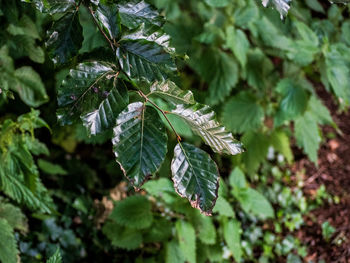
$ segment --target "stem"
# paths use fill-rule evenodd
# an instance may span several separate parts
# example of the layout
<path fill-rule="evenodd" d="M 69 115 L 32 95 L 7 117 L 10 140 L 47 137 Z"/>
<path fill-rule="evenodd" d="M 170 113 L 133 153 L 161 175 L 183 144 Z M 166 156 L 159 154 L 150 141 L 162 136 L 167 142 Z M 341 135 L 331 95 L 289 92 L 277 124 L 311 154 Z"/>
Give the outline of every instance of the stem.
<path fill-rule="evenodd" d="M 162 109 L 147 97 L 143 92 L 139 90 L 138 92 L 140 96 L 144 98 L 146 102 L 148 102 L 152 104 L 156 109 L 160 111 L 167 121 L 172 129 L 176 136 L 177 141 L 180 142 L 182 140 L 180 136 L 176 131 L 172 124 L 168 118 L 166 114 L 167 114 L 167 111 L 165 111 Z"/>
<path fill-rule="evenodd" d="M 111 47 L 114 52 L 115 50 L 115 48 L 113 43 L 105 33 L 98 23 L 94 15 L 94 12 L 90 6 L 88 8 L 93 19 L 100 32 L 101 32 L 106 40 L 107 40 Z"/>

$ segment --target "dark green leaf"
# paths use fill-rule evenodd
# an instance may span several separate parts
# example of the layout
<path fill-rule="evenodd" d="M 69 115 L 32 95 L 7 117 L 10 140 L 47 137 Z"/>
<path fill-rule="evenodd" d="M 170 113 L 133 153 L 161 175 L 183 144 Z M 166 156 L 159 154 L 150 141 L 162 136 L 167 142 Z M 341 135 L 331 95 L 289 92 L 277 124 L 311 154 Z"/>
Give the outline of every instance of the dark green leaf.
<path fill-rule="evenodd" d="M 158 170 L 165 157 L 167 149 L 167 135 L 164 125 L 155 109 L 140 102 L 136 102 L 129 105 L 117 118 L 117 125 L 114 129 L 113 147 L 117 162 L 119 163 L 125 175 L 137 189 L 141 187 L 144 182 L 154 173 Z"/>
<path fill-rule="evenodd" d="M 61 64 L 66 63 L 72 58 L 77 55 L 82 45 L 83 39 L 83 33 L 82 28 L 79 22 L 78 13 L 74 12 L 75 13 L 67 13 L 53 24 L 51 28 L 48 32 L 49 37 L 46 43 L 47 50 L 51 58 L 55 64 Z"/>
<path fill-rule="evenodd" d="M 188 199 L 193 207 L 199 209 L 206 214 L 210 214 L 218 196 L 219 178 L 218 170 L 215 163 L 206 152 L 192 145 L 185 143 L 178 143 L 174 150 L 174 157 L 171 164 L 171 167 L 174 184 L 176 190 L 179 195 Z"/>
<path fill-rule="evenodd" d="M 118 9 L 116 5 L 107 5 L 99 4 L 97 9 L 94 14 L 96 18 L 96 19 L 100 26 L 110 38 L 111 39 L 116 39 L 119 37 L 121 30 L 120 18 L 119 16 Z"/>
<path fill-rule="evenodd" d="M 28 3 L 33 3 L 40 12 L 53 14 L 58 13 L 62 13 L 66 12 L 73 11 L 76 9 L 76 5 L 75 0 L 21 0 Z"/>
<path fill-rule="evenodd" d="M 226 46 L 231 49 L 231 50 L 234 54 L 240 63 L 243 68 L 246 66 L 247 60 L 247 53 L 250 46 L 249 42 L 245 34 L 242 30 L 236 29 L 232 26 L 230 26 L 226 28 Z"/>
<path fill-rule="evenodd" d="M 201 137 L 204 141 L 207 144 L 216 152 L 220 153 L 224 153 L 233 155 L 243 152 L 242 144 L 238 142 L 233 138 L 232 134 L 226 131 L 225 128 L 218 123 L 215 118 L 215 114 L 209 106 L 203 105 L 196 103 L 196 104 L 187 106 L 182 104 L 177 106 L 171 113 L 179 116 L 185 120 L 189 125 L 193 131 L 195 133 Z"/>

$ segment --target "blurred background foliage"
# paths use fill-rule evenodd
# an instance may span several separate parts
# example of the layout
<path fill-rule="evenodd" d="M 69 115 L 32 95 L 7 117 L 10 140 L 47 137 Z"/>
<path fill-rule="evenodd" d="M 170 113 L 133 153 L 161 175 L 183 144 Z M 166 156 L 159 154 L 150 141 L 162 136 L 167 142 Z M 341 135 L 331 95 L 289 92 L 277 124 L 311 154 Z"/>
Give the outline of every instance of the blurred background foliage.
<path fill-rule="evenodd" d="M 181 136 L 212 153 L 221 173 L 219 197 L 211 217 L 203 216 L 175 193 L 169 176 L 171 152 L 153 180 L 146 183 L 142 191 L 137 193 L 126 183 L 121 170 L 115 161 L 106 134 L 89 138 L 82 124 L 59 127 L 56 118 L 56 90 L 72 65 L 92 57 L 105 56 L 101 49 L 108 45 L 97 31 L 84 8 L 79 8 L 79 18 L 83 29 L 84 41 L 78 57 L 64 67 L 56 68 L 48 58 L 45 46 L 45 33 L 56 18 L 37 12 L 29 3 L 2 0 L 0 4 L 0 190 L 0 261 L 6 263 L 17 262 L 17 256 L 24 262 L 42 262 L 55 252 L 59 245 L 64 262 L 285 262 L 301 262 L 307 254 L 307 248 L 293 233 L 304 224 L 303 215 L 325 202 L 334 202 L 323 186 L 311 198 L 303 194 L 303 171 L 294 174 L 289 168 L 296 159 L 308 158 L 317 165 L 317 151 L 326 137 L 319 128 L 323 125 L 330 125 L 337 129 L 328 110 L 317 95 L 316 88 L 323 86 L 338 103 L 340 111 L 349 107 L 350 22 L 347 5 L 332 5 L 317 0 L 293 1 L 287 17 L 281 20 L 279 12 L 271 8 L 264 8 L 258 0 L 185 0 L 154 0 L 150 1 L 168 18 L 164 29 L 172 37 L 172 44 L 183 59 L 176 60 L 180 71 L 179 78 L 185 88 L 193 91 L 197 101 L 213 106 L 219 118 L 244 144 L 247 151 L 242 155 L 231 157 L 216 155 L 196 137 L 184 123 L 174 117 L 171 120 Z M 326 241 L 333 234 L 334 228 L 327 221 L 321 227 Z M 169 131 L 170 144 L 175 145 L 177 138 Z"/>

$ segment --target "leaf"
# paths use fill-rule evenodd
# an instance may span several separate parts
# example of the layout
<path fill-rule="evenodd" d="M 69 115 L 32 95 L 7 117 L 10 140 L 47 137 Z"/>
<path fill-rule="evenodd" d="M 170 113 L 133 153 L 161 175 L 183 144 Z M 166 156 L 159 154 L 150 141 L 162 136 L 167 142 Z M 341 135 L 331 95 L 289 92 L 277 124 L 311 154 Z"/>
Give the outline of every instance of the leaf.
<path fill-rule="evenodd" d="M 274 216 L 274 211 L 270 203 L 265 197 L 265 196 L 259 193 L 259 192 L 252 188 L 242 188 L 234 192 L 236 197 L 240 203 L 243 209 L 246 213 L 251 213 L 255 215 L 264 220 L 264 219 L 269 218 L 273 218 Z"/>
<path fill-rule="evenodd" d="M 78 13 L 74 12 L 75 13 L 67 13 L 62 17 L 58 20 L 54 22 L 51 28 L 48 32 L 49 37 L 46 43 L 47 50 L 49 55 L 55 64 L 62 64 L 66 63 L 71 59 L 78 54 L 80 48 L 81 48 L 83 40 L 83 31 L 81 26 L 79 22 Z"/>
<path fill-rule="evenodd" d="M 231 217 L 235 217 L 235 214 L 232 208 L 232 207 L 228 201 L 223 197 L 222 198 L 219 194 L 218 200 L 217 198 L 215 206 L 213 209 L 213 212 L 216 213 L 217 213 L 222 216 Z"/>
<path fill-rule="evenodd" d="M 119 114 L 128 104 L 128 98 L 127 89 L 123 80 L 116 79 L 117 76 L 114 71 L 112 64 L 101 62 L 86 62 L 78 65 L 76 69 L 70 71 L 69 75 L 62 83 L 58 90 L 58 104 L 60 108 L 57 114 L 60 124 L 70 124 L 79 117 L 83 120 L 84 125 L 88 128 L 89 132 L 94 135 L 111 127 L 115 124 L 115 119 Z"/>
<path fill-rule="evenodd" d="M 333 124 L 334 122 L 327 107 L 325 107 L 321 101 L 315 96 L 311 96 L 309 101 L 308 106 L 309 110 L 316 119 L 318 124 L 324 125 L 329 124 Z"/>
<path fill-rule="evenodd" d="M 293 153 L 291 149 L 290 142 L 288 134 L 284 132 L 279 130 L 275 130 L 271 135 L 271 143 L 275 150 L 279 151 L 280 153 L 284 155 L 287 160 L 289 164 L 291 164 L 293 160 Z"/>
<path fill-rule="evenodd" d="M 185 263 L 185 259 L 186 260 L 181 250 L 180 249 L 179 244 L 174 240 L 170 240 L 166 245 L 166 255 L 165 262 L 168 263 Z"/>
<path fill-rule="evenodd" d="M 218 123 L 215 118 L 215 114 L 209 106 L 203 105 L 197 103 L 193 105 L 178 105 L 171 113 L 176 115 L 184 119 L 192 129 L 194 133 L 198 135 L 202 138 L 204 142 L 212 148 L 214 152 L 220 153 L 224 153 L 234 155 L 243 152 L 242 144 L 238 142 L 233 138 L 232 134 L 226 131 L 225 128 Z"/>
<path fill-rule="evenodd" d="M 118 5 L 119 12 L 122 24 L 130 29 L 134 29 L 141 25 L 140 24 L 161 26 L 164 22 L 164 19 L 159 15 L 158 11 L 149 4 L 143 1 L 135 0 L 131 1 L 122 1 L 116 5 Z"/>
<path fill-rule="evenodd" d="M 17 92 L 22 100 L 28 105 L 33 107 L 37 107 L 47 102 L 49 98 L 48 97 L 44 86 L 38 73 L 35 72 L 32 68 L 27 66 L 23 66 L 23 67 L 16 69 L 14 73 L 14 81 L 15 81 L 12 85 L 12 89 Z"/>
<path fill-rule="evenodd" d="M 205 0 L 205 1 L 209 6 L 214 7 L 223 7 L 227 6 L 230 2 L 229 0 Z"/>
<path fill-rule="evenodd" d="M 26 216 L 24 215 L 20 209 L 21 208 L 16 207 L 11 204 L 0 201 L 0 220 L 5 219 L 11 227 L 11 228 L 16 229 L 24 233 L 28 232 L 28 225 Z"/>
<path fill-rule="evenodd" d="M 58 248 L 57 248 L 55 253 L 45 262 L 48 263 L 62 263 L 62 258 L 60 253 L 60 249 Z"/>
<path fill-rule="evenodd" d="M 229 183 L 231 187 L 235 189 L 246 188 L 247 186 L 247 184 L 245 176 L 241 169 L 238 167 L 237 167 L 230 173 L 229 178 Z"/>
<path fill-rule="evenodd" d="M 144 182 L 154 173 L 158 170 L 165 157 L 167 150 L 167 135 L 164 125 L 155 109 L 140 102 L 136 102 L 128 105 L 128 107 L 118 116 L 114 130 L 113 147 L 117 162 L 118 162 L 125 175 L 136 188 L 141 187 Z"/>
<path fill-rule="evenodd" d="M 262 124 L 264 117 L 264 111 L 263 109 L 252 95 L 245 92 L 241 92 L 241 93 L 227 101 L 224 106 L 223 111 L 223 121 L 226 126 L 232 131 L 237 133 L 241 133 L 249 131 L 254 131 L 258 129 Z"/>
<path fill-rule="evenodd" d="M 293 120 L 297 117 L 303 114 L 306 109 L 308 100 L 307 94 L 303 88 L 296 84 L 295 85 L 295 80 L 289 79 L 284 79 L 278 83 L 276 90 L 278 93 L 282 94 L 282 99 L 275 117 L 275 126 L 281 125 L 284 121 L 289 120 Z"/>
<path fill-rule="evenodd" d="M 142 243 L 142 235 L 140 231 L 136 229 L 132 229 L 124 227 L 121 226 L 116 223 L 111 221 L 107 221 L 107 223 L 103 226 L 102 231 L 112 242 L 112 245 L 121 248 L 129 250 L 133 250 L 139 248 Z"/>
<path fill-rule="evenodd" d="M 230 219 L 232 220 L 225 220 L 223 226 L 223 231 L 224 239 L 230 250 L 231 251 L 236 262 L 240 262 L 242 257 L 243 252 L 240 243 L 241 245 L 241 227 L 240 222 L 234 219 Z"/>
<path fill-rule="evenodd" d="M 284 16 L 286 16 L 290 7 L 290 4 L 291 0 L 262 0 L 264 7 L 267 7 L 268 4 L 273 4 L 274 6 L 280 14 L 282 20 Z"/>
<path fill-rule="evenodd" d="M 304 152 L 308 155 L 309 159 L 317 165 L 317 154 L 321 140 L 318 127 L 317 122 L 313 115 L 309 112 L 305 112 L 305 114 L 297 119 L 296 119 L 294 127 L 295 129 L 295 136 L 298 146 L 302 148 Z"/>
<path fill-rule="evenodd" d="M 215 163 L 206 152 L 192 145 L 185 143 L 178 143 L 174 150 L 174 156 L 171 165 L 172 177 L 175 189 L 180 196 L 185 197 L 190 201 L 192 207 L 200 209 L 201 212 L 205 214 L 210 215 L 213 207 L 218 196 L 219 176 L 218 170 Z"/>
<path fill-rule="evenodd" d="M 167 52 L 164 48 L 155 42 L 151 42 L 146 40 L 130 40 L 126 39 L 119 42 L 120 46 L 117 48 L 116 55 L 122 69 L 130 78 L 140 81 L 141 80 L 145 80 L 151 82 L 158 80 L 164 80 L 176 70 L 176 66 L 171 56 Z"/>
<path fill-rule="evenodd" d="M 226 28 L 226 46 L 231 49 L 231 50 L 234 54 L 240 63 L 242 68 L 246 67 L 247 59 L 247 55 L 250 45 L 250 44 L 245 34 L 242 30 L 238 29 L 236 29 L 232 26 L 230 26 Z"/>
<path fill-rule="evenodd" d="M 109 218 L 121 225 L 129 228 L 142 229 L 150 227 L 152 223 L 153 219 L 151 208 L 151 204 L 145 196 L 135 195 L 136 196 L 131 196 L 116 203 L 116 205 Z"/>
<path fill-rule="evenodd" d="M 190 223 L 187 222 L 182 220 L 178 220 L 176 223 L 176 229 L 178 237 L 180 250 L 186 259 L 189 263 L 196 263 L 196 242 L 195 231 L 193 227 Z"/>
<path fill-rule="evenodd" d="M 204 244 L 212 245 L 216 243 L 216 229 L 212 221 L 211 217 L 206 216 L 201 214 L 199 214 L 195 225 L 198 232 L 198 237 L 200 241 Z"/>
<path fill-rule="evenodd" d="M 117 5 L 111 4 L 113 5 L 107 5 L 99 4 L 94 14 L 98 23 L 103 30 L 109 37 L 111 39 L 117 39 L 121 33 L 121 29 L 120 18 L 118 10 Z"/>
<path fill-rule="evenodd" d="M 1 218 L 0 219 L 0 233 L 1 231 L 0 240 L 0 261 L 4 263 L 17 263 L 17 257 L 18 253 L 15 236 L 14 235 L 13 230 L 6 220 Z"/>
<path fill-rule="evenodd" d="M 166 81 L 153 83 L 151 87 L 150 86 L 150 91 L 149 95 L 155 95 L 175 105 L 178 104 L 193 104 L 195 103 L 193 95 L 191 91 L 185 91 L 178 88 L 176 84 L 171 81 L 167 80 Z"/>
<path fill-rule="evenodd" d="M 73 11 L 76 9 L 76 5 L 74 0 L 21 0 L 28 3 L 33 3 L 40 12 L 53 14 L 58 13 L 63 13 L 71 11 Z"/>
<path fill-rule="evenodd" d="M 61 165 L 55 164 L 52 163 L 43 159 L 39 159 L 38 161 L 38 165 L 41 170 L 46 173 L 52 175 L 67 175 L 68 173 L 67 171 L 63 169 Z"/>

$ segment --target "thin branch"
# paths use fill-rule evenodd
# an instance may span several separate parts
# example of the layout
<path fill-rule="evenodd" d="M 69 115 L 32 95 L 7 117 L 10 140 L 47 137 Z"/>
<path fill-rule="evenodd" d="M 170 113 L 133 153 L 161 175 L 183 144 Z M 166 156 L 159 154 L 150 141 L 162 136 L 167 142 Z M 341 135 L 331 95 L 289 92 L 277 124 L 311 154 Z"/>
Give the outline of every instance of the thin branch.
<path fill-rule="evenodd" d="M 94 22 L 98 28 L 99 30 L 103 35 L 106 40 L 107 40 L 111 47 L 114 52 L 115 50 L 115 48 L 113 43 L 110 39 L 105 33 L 98 23 L 94 15 L 94 12 L 90 6 L 88 8 L 92 17 L 93 17 Z"/>
<path fill-rule="evenodd" d="M 166 114 L 169 112 L 165 111 L 162 109 L 147 97 L 143 92 L 139 90 L 138 93 L 139 95 L 145 99 L 145 101 L 151 103 L 156 109 L 160 111 L 167 121 L 172 129 L 176 136 L 177 141 L 180 142 L 182 140 L 180 136 L 176 131 L 172 124 L 168 118 Z"/>

